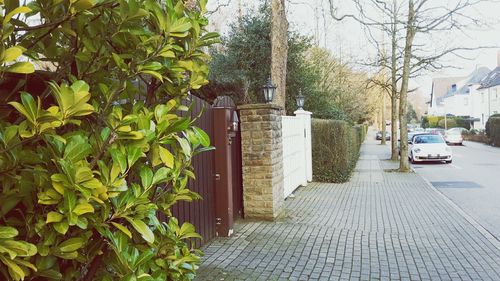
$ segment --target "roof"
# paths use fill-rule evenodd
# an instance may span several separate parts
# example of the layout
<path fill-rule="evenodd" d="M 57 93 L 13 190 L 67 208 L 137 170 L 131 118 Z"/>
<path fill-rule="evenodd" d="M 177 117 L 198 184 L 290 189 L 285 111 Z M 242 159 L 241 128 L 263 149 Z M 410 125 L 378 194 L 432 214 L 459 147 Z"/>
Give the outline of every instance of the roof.
<path fill-rule="evenodd" d="M 435 98 L 440 98 L 444 96 L 450 91 L 453 84 L 457 84 L 460 81 L 467 79 L 467 77 L 445 77 L 443 78 L 434 78 L 433 81 L 433 94 Z"/>
<path fill-rule="evenodd" d="M 500 85 L 500 65 L 493 70 L 494 71 L 489 72 L 487 76 L 481 81 L 481 87 L 477 89 L 485 89 Z"/>
<path fill-rule="evenodd" d="M 446 94 L 445 97 L 448 97 L 456 95 L 466 95 L 470 93 L 470 85 L 479 84 L 483 81 L 491 71 L 489 68 L 485 67 L 481 67 L 472 72 L 469 76 L 462 80 L 457 82 L 456 85 L 461 88 L 458 88 L 454 93 L 451 88 Z"/>

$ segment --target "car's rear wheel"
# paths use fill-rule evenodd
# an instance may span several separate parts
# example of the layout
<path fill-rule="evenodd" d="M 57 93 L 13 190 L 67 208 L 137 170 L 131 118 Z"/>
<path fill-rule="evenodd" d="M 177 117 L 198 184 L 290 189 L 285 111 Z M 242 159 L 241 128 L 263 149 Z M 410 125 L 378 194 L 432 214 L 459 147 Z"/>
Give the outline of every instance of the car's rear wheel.
<path fill-rule="evenodd" d="M 451 164 L 452 162 L 452 160 L 448 160 L 444 162 L 446 162 L 446 164 Z"/>

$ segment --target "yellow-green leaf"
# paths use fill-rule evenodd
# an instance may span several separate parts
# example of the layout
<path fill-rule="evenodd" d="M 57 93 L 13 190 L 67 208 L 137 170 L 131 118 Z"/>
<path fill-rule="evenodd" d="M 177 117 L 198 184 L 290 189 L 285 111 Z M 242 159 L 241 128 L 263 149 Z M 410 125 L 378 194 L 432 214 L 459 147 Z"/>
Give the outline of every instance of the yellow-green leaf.
<path fill-rule="evenodd" d="M 17 253 L 16 252 L 5 247 L 1 245 L 0 246 L 0 253 L 7 253 L 9 255 L 10 259 L 14 259 L 17 255 Z"/>
<path fill-rule="evenodd" d="M 64 221 L 60 222 L 54 223 L 54 229 L 59 233 L 65 235 L 69 228 L 69 225 L 67 221 Z"/>
<path fill-rule="evenodd" d="M 85 241 L 83 238 L 79 237 L 75 238 L 71 238 L 59 244 L 59 249 L 61 252 L 65 252 L 68 253 L 73 252 L 79 249 L 83 246 Z"/>
<path fill-rule="evenodd" d="M 20 47 L 14 46 L 15 47 L 11 47 L 6 50 L 5 49 L 3 61 L 5 62 L 9 62 L 14 61 L 20 56 L 21 56 L 23 51 L 22 50 Z"/>
<path fill-rule="evenodd" d="M 138 219 L 134 219 L 127 217 L 125 217 L 129 223 L 133 226 L 135 230 L 139 232 L 144 240 L 150 243 L 153 243 L 155 238 L 154 234 L 148 226 L 142 221 Z"/>
<path fill-rule="evenodd" d="M 1 239 L 5 239 L 12 238 L 18 235 L 18 232 L 16 228 L 4 226 L 0 226 L 0 237 Z"/>
<path fill-rule="evenodd" d="M 174 167 L 174 157 L 171 152 L 167 149 L 163 147 L 160 146 L 159 149 L 159 154 L 162 161 L 167 167 L 172 168 Z"/>
<path fill-rule="evenodd" d="M 29 7 L 25 6 L 21 6 L 14 9 L 6 15 L 3 21 L 3 25 L 6 25 L 11 19 L 14 15 L 24 13 L 28 13 L 32 11 Z"/>
<path fill-rule="evenodd" d="M 14 64 L 7 67 L 6 72 L 16 73 L 27 74 L 32 73 L 35 71 L 34 67 L 31 63 L 27 62 L 18 62 Z"/>
<path fill-rule="evenodd" d="M 27 257 L 35 255 L 37 253 L 37 249 L 36 246 L 30 243 L 24 241 L 4 240 L 6 241 L 1 241 L 0 244 L 5 247 L 16 252 L 18 256 Z"/>
<path fill-rule="evenodd" d="M 62 214 L 55 212 L 51 212 L 53 211 L 49 212 L 47 216 L 46 223 L 61 222 L 64 217 Z"/>
<path fill-rule="evenodd" d="M 132 233 L 124 226 L 118 223 L 112 222 L 111 222 L 114 226 L 125 234 L 130 238 L 132 238 Z"/>
<path fill-rule="evenodd" d="M 139 72 L 142 72 L 140 73 L 148 74 L 161 81 L 162 82 L 163 82 L 163 78 L 161 74 L 155 71 L 147 70 L 143 70 Z"/>
<path fill-rule="evenodd" d="M 91 0 L 78 0 L 72 5 L 79 11 L 89 9 L 94 6 L 95 1 Z"/>
<path fill-rule="evenodd" d="M 0 256 L 0 261 L 1 261 L 8 267 L 9 271 L 9 273 L 13 274 L 15 278 L 14 279 L 20 280 L 24 280 L 25 276 L 25 274 L 23 270 L 17 264 L 1 255 Z"/>
<path fill-rule="evenodd" d="M 185 223 L 183 224 L 182 224 L 181 228 L 176 231 L 179 238 L 180 239 L 197 238 L 201 239 L 202 238 L 199 234 L 195 232 L 195 226 L 190 223 Z"/>
<path fill-rule="evenodd" d="M 82 215 L 88 213 L 93 213 L 94 211 L 94 209 L 92 205 L 88 203 L 81 203 L 77 205 L 76 206 L 72 212 L 78 215 Z"/>

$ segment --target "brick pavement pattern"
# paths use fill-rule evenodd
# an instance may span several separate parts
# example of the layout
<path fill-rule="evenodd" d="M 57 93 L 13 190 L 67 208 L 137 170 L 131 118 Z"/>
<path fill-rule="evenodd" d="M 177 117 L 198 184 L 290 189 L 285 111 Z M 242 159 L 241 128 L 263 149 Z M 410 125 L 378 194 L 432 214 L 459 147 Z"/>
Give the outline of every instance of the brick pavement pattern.
<path fill-rule="evenodd" d="M 384 169 L 395 168 L 395 163 L 379 159 L 386 159 L 387 149 L 368 140 L 362 147 L 362 153 L 352 180 L 344 184 L 311 183 L 295 192 L 296 197 L 286 200 L 286 218 L 277 222 L 253 222 L 244 220 L 237 223 L 234 236 L 230 238 L 218 238 L 203 248 L 206 255 L 198 272 L 197 280 L 500 280 L 500 250 L 445 199 L 416 174 L 385 173 Z"/>

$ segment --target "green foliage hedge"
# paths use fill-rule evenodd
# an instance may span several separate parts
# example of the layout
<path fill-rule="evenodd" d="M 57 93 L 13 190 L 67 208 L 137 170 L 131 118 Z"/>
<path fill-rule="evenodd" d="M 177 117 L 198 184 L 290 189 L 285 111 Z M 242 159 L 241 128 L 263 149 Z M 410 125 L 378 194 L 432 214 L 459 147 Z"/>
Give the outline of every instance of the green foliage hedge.
<path fill-rule="evenodd" d="M 0 105 L 7 105 L 0 118 L 0 280 L 63 280 L 67 281 L 114 280 L 193 280 L 200 261 L 200 252 L 192 247 L 192 241 L 201 237 L 190 222 L 179 223 L 172 213 L 172 208 L 177 202 L 197 200 L 200 196 L 189 189 L 188 182 L 196 178 L 192 164 L 193 156 L 211 149 L 209 136 L 195 125 L 197 119 L 188 100 L 188 93 L 207 84 L 209 56 L 205 53 L 207 47 L 218 41 L 218 34 L 207 32 L 206 1 L 160 0 L 137 1 L 133 0 L 26 1 L 0 0 Z M 28 87 L 25 76 L 36 75 L 34 65 L 44 65 L 51 69 L 37 93 Z M 4 77 L 19 77 L 15 88 L 7 89 Z"/>
<path fill-rule="evenodd" d="M 444 116 L 424 116 L 423 118 L 422 116 L 421 126 L 424 128 L 445 128 L 445 120 Z M 469 121 L 462 117 L 448 117 L 446 121 L 448 129 L 452 128 L 457 127 L 465 128 L 469 130 L 471 127 L 471 125 Z"/>
<path fill-rule="evenodd" d="M 487 122 L 486 127 L 486 131 L 490 141 L 492 145 L 499 147 L 500 147 L 500 117 L 490 117 Z"/>
<path fill-rule="evenodd" d="M 351 126 L 348 122 L 337 120 L 328 120 L 312 119 L 312 144 L 313 172 L 315 181 L 328 182 L 345 182 L 349 180 L 353 170 L 359 157 L 360 146 L 366 135 L 367 128 L 365 125 Z"/>

